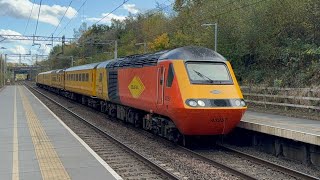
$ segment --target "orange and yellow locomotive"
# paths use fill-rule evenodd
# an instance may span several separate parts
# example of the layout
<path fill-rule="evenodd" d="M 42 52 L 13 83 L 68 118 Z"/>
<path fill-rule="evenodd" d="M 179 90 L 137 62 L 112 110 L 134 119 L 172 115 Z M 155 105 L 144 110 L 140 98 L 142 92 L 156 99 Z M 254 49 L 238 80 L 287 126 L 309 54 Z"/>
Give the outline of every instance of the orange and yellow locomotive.
<path fill-rule="evenodd" d="M 219 54 L 208 48 L 192 46 L 188 46 L 149 54 L 129 56 L 98 63 L 74 67 L 67 69 L 40 73 L 37 78 L 37 85 L 54 91 L 104 112 L 111 116 L 151 131 L 156 134 L 175 141 L 185 136 L 228 134 L 238 124 L 246 109 L 246 105 L 230 63 Z M 54 83 L 58 79 L 60 83 Z"/>

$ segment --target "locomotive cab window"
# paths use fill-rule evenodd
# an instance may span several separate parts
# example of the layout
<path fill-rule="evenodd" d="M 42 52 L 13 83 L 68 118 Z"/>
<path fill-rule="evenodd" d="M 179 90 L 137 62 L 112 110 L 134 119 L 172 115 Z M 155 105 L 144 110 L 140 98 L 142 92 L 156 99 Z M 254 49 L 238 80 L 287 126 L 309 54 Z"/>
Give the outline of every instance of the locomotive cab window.
<path fill-rule="evenodd" d="M 226 64 L 218 62 L 186 62 L 186 67 L 188 74 L 190 82 L 194 84 L 233 84 L 229 71 L 226 65 Z"/>
<path fill-rule="evenodd" d="M 166 87 L 171 87 L 172 85 L 172 84 L 174 77 L 174 72 L 173 65 L 174 64 L 170 63 L 168 71 L 167 82 L 166 83 Z"/>

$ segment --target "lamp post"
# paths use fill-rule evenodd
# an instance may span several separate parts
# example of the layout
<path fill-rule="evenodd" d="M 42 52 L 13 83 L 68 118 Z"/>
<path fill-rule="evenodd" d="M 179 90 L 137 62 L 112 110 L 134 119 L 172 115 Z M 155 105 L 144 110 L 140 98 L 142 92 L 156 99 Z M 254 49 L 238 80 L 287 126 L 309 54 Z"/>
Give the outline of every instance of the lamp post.
<path fill-rule="evenodd" d="M 4 86 L 5 84 L 5 75 L 4 77 L 5 69 L 5 59 L 3 59 L 3 56 L 1 52 L 1 58 L 2 62 L 0 70 L 2 75 L 2 84 L 0 85 Z M 7 49 L 4 47 L 0 47 L 1 50 Z"/>
<path fill-rule="evenodd" d="M 3 88 L 5 79 L 4 76 L 4 61 L 2 53 L 1 55 L 1 60 L 0 64 L 1 62 L 0 66 L 1 65 L 0 69 L 1 79 L 1 85 Z"/>
<path fill-rule="evenodd" d="M 7 54 L 5 54 L 4 63 L 4 82 L 7 75 Z M 4 84 L 5 86 L 5 81 Z"/>
<path fill-rule="evenodd" d="M 215 44 L 214 49 L 217 53 L 217 40 L 218 28 L 218 24 L 216 23 L 207 23 L 205 24 L 200 25 L 203 26 L 215 26 L 214 30 L 215 38 Z"/>
<path fill-rule="evenodd" d="M 117 59 L 118 57 L 118 43 L 116 39 L 114 42 L 114 59 Z"/>
<path fill-rule="evenodd" d="M 144 54 L 146 54 L 147 50 L 147 43 L 145 42 L 141 43 L 137 43 L 134 45 L 143 45 L 144 47 Z"/>

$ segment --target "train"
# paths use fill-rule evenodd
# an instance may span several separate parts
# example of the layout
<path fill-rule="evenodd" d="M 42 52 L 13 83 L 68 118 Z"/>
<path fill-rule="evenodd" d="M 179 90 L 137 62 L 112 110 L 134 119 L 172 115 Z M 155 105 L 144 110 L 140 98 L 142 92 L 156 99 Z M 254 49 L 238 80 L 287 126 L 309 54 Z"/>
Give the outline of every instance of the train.
<path fill-rule="evenodd" d="M 231 130 L 235 128 L 246 111 L 247 107 L 230 62 L 220 54 L 208 48 L 197 46 L 186 46 L 168 50 L 161 51 L 154 53 L 133 55 L 105 61 L 100 63 L 95 63 L 38 73 L 36 80 L 36 85 L 99 110 L 114 118 L 129 123 L 175 142 L 184 141 L 187 137 L 200 136 L 211 136 L 228 134 Z"/>

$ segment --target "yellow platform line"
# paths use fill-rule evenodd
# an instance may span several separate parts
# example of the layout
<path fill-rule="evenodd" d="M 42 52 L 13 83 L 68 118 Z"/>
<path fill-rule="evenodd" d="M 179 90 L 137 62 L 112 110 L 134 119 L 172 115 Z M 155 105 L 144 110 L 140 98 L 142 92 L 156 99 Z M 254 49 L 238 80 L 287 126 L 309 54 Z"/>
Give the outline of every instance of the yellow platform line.
<path fill-rule="evenodd" d="M 17 122 L 17 101 L 16 103 L 17 95 L 16 88 L 15 86 L 14 93 L 14 114 L 13 125 L 14 123 L 13 132 L 13 154 L 12 163 L 13 161 L 12 168 L 12 180 L 19 180 L 19 157 L 18 140 Z"/>
<path fill-rule="evenodd" d="M 50 140 L 41 124 L 33 110 L 28 99 L 24 93 L 24 89 L 23 91 L 19 86 L 19 91 L 22 98 L 23 107 L 26 113 L 27 121 L 32 140 L 40 169 L 43 180 L 50 180 L 54 179 L 65 180 L 70 179 L 70 178 L 61 161 Z"/>

